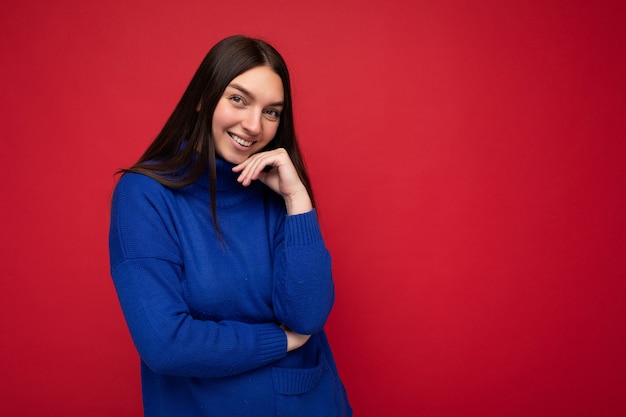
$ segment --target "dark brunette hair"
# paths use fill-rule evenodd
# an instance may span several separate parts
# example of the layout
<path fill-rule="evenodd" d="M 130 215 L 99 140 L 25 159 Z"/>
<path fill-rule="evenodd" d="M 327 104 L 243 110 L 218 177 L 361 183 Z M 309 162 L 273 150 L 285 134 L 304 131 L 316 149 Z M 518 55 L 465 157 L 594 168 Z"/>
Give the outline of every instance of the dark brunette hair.
<path fill-rule="evenodd" d="M 223 39 L 210 50 L 200 65 L 171 115 L 158 135 L 138 161 L 131 168 L 120 170 L 124 173 L 131 172 L 144 174 L 169 187 L 177 188 L 189 185 L 198 179 L 208 167 L 212 215 L 216 229 L 220 235 L 216 214 L 216 156 L 214 139 L 212 135 L 212 120 L 214 111 L 225 89 L 234 78 L 255 67 L 267 65 L 281 78 L 284 92 L 284 104 L 281 112 L 279 125 L 275 136 L 265 149 L 285 148 L 290 157 L 315 206 L 312 189 L 297 142 L 294 125 L 290 81 L 287 66 L 280 54 L 265 41 L 238 35 Z"/>

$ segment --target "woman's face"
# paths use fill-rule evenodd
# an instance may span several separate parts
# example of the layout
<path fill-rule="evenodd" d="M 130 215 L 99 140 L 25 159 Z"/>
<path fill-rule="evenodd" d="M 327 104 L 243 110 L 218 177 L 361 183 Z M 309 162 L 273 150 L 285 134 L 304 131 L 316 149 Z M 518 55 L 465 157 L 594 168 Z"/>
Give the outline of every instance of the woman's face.
<path fill-rule="evenodd" d="M 282 82 L 279 76 L 268 66 L 259 66 L 251 69 L 234 78 L 226 88 L 215 109 L 212 121 L 212 130 L 217 154 L 230 163 L 237 164 L 241 163 L 254 153 L 262 150 L 275 136 L 280 120 L 280 115 L 283 109 L 284 95 Z"/>

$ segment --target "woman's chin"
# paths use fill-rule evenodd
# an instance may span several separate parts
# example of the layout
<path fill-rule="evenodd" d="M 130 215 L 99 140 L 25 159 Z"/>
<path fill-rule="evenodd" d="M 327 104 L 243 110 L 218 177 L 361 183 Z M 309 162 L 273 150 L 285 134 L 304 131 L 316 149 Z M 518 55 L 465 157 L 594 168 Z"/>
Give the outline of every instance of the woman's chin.
<path fill-rule="evenodd" d="M 244 154 L 238 154 L 240 155 L 229 153 L 223 154 L 218 152 L 216 157 L 218 157 L 233 165 L 238 165 L 245 161 L 249 156 L 250 155 Z"/>

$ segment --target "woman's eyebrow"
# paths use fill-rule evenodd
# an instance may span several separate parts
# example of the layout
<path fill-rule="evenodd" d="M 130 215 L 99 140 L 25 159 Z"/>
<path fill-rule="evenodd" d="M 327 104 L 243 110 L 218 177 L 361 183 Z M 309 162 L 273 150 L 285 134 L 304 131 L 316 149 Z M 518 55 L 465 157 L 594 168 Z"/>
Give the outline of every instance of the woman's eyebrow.
<path fill-rule="evenodd" d="M 232 83 L 227 86 L 236 89 L 243 93 L 243 94 L 248 96 L 252 101 L 256 100 L 255 96 L 249 91 L 245 88 L 238 84 Z M 282 107 L 284 104 L 281 100 L 280 102 L 270 103 L 269 106 L 274 106 L 274 107 L 278 106 Z"/>

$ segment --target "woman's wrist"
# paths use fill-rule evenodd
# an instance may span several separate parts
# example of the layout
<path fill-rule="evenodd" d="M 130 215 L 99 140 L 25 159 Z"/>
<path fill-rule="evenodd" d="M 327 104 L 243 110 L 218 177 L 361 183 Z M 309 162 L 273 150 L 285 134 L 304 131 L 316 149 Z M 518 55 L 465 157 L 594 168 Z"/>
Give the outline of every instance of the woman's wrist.
<path fill-rule="evenodd" d="M 284 199 L 288 216 L 289 215 L 293 215 L 302 214 L 310 211 L 313 209 L 311 200 L 306 189 L 302 189 L 304 190 L 291 196 L 285 196 Z"/>
<path fill-rule="evenodd" d="M 287 326 L 282 325 L 281 327 L 285 333 L 287 340 L 287 350 L 288 352 L 299 348 L 307 342 L 311 335 L 304 335 L 294 332 L 286 327 Z"/>

